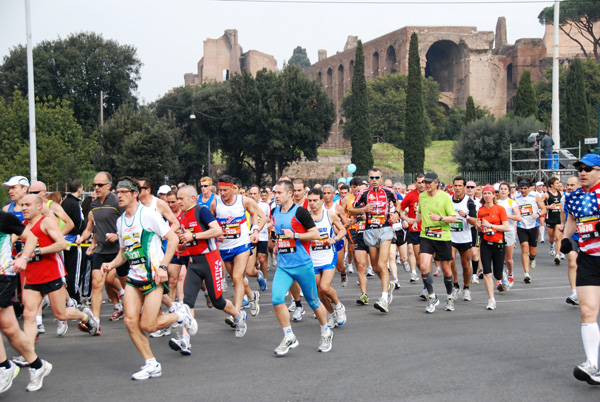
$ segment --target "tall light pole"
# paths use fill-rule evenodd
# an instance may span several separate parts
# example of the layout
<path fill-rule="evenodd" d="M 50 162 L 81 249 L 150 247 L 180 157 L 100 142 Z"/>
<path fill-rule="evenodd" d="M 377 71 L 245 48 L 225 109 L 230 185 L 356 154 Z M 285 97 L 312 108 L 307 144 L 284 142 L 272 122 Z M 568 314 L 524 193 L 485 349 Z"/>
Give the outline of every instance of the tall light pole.
<path fill-rule="evenodd" d="M 559 15 L 560 1 L 556 0 L 554 2 L 554 45 L 553 50 L 552 93 L 552 138 L 554 142 L 554 149 L 560 149 L 560 119 L 559 86 Z"/>
<path fill-rule="evenodd" d="M 37 156 L 36 133 L 35 106 L 34 79 L 32 47 L 31 21 L 30 18 L 30 0 L 25 0 L 26 22 L 27 52 L 26 50 L 27 58 L 28 88 L 29 122 L 30 157 L 30 170 L 31 182 L 37 181 Z"/>
<path fill-rule="evenodd" d="M 210 141 L 210 137 L 211 136 L 207 135 L 207 142 L 208 146 L 207 155 L 207 164 L 208 176 L 210 176 L 211 172 L 211 152 Z M 192 112 L 189 118 L 191 119 L 189 120 L 195 120 L 196 118 L 194 112 Z"/>

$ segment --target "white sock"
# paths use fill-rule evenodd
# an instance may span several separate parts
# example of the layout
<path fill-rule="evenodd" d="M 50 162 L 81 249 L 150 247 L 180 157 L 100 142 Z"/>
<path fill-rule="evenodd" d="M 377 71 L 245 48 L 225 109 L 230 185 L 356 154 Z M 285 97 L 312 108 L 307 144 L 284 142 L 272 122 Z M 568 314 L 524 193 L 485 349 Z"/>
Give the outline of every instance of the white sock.
<path fill-rule="evenodd" d="M 414 270 L 411 270 L 411 274 L 416 275 L 416 270 L 412 269 Z"/>
<path fill-rule="evenodd" d="M 157 363 L 156 358 L 150 358 L 152 359 L 148 359 L 145 361 L 147 365 L 152 364 L 152 365 L 156 365 Z"/>
<path fill-rule="evenodd" d="M 292 339 L 294 336 L 294 334 L 291 327 L 292 326 L 282 327 L 284 334 L 285 338 L 288 339 Z"/>
<path fill-rule="evenodd" d="M 123 297 L 125 292 L 124 293 L 124 289 L 121 289 L 118 293 L 119 296 L 122 297 Z"/>
<path fill-rule="evenodd" d="M 178 324 L 181 324 L 184 320 L 186 316 L 184 313 L 178 310 L 178 311 L 174 312 L 178 315 Z"/>
<path fill-rule="evenodd" d="M 342 304 L 340 301 L 338 304 L 334 306 L 336 310 L 338 310 L 342 308 Z"/>
<path fill-rule="evenodd" d="M 174 302 L 168 310 L 169 313 L 173 313 L 177 311 L 177 306 Z"/>
<path fill-rule="evenodd" d="M 321 327 L 321 335 L 324 336 L 328 336 L 330 332 L 330 330 L 328 326 L 326 325 L 322 326 Z"/>
<path fill-rule="evenodd" d="M 38 325 L 38 326 L 42 324 L 43 323 L 42 318 L 42 316 L 37 316 L 36 314 L 36 325 Z"/>
<path fill-rule="evenodd" d="M 382 296 L 381 296 L 383 300 L 387 300 L 389 295 L 388 292 L 382 292 Z"/>
<path fill-rule="evenodd" d="M 572 291 L 572 295 L 577 295 L 577 293 L 576 289 L 573 289 Z"/>
<path fill-rule="evenodd" d="M 598 369 L 598 356 L 600 344 L 600 331 L 597 323 L 581 323 L 581 331 L 583 344 L 587 360 L 591 362 Z"/>

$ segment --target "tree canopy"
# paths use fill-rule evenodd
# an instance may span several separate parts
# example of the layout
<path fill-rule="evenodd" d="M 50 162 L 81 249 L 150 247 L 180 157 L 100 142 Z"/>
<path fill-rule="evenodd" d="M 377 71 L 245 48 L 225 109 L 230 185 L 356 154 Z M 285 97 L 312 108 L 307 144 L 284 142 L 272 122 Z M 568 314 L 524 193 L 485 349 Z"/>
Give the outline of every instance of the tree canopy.
<path fill-rule="evenodd" d="M 418 35 L 413 31 L 410 42 L 408 66 L 409 69 L 406 102 L 406 133 L 404 151 L 404 162 L 405 172 L 412 173 L 422 172 L 424 168 L 426 136 L 426 130 L 423 100 L 422 78 L 419 53 L 418 52 Z"/>
<path fill-rule="evenodd" d="M 311 63 L 307 55 L 306 49 L 301 47 L 302 46 L 297 46 L 293 51 L 293 56 L 288 60 L 288 65 L 297 65 L 302 69 L 311 65 Z"/>
<path fill-rule="evenodd" d="M 537 116 L 537 100 L 534 88 L 531 79 L 531 72 L 528 70 L 524 70 L 522 74 L 517 91 L 514 114 L 519 117 Z"/>
<path fill-rule="evenodd" d="M 76 120 L 83 127 L 85 137 L 98 127 L 100 119 L 100 92 L 104 91 L 104 118 L 108 118 L 124 103 L 137 101 L 134 95 L 140 75 L 141 62 L 138 58 L 134 46 L 122 45 L 113 40 L 107 40 L 95 33 L 80 33 L 71 35 L 64 39 L 44 41 L 35 46 L 33 50 L 35 93 L 36 98 L 52 97 L 52 99 L 64 99 L 70 102 Z M 0 68 L 0 95 L 10 101 L 15 88 L 23 93 L 27 93 L 26 47 L 19 45 L 11 50 L 9 55 L 5 57 Z"/>

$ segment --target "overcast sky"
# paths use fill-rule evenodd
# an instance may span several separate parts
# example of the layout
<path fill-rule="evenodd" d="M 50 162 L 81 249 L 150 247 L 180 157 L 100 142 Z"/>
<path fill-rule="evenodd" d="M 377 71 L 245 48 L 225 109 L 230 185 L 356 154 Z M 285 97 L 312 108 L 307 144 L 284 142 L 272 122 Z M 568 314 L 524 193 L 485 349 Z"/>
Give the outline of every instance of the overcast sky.
<path fill-rule="evenodd" d="M 405 26 L 474 26 L 480 31 L 494 31 L 498 16 L 506 16 L 509 44 L 520 38 L 543 38 L 544 27 L 539 24 L 537 16 L 544 7 L 552 5 L 553 1 L 527 0 L 481 0 L 479 4 L 461 4 L 447 0 L 437 1 L 444 4 L 428 4 L 424 1 L 397 0 L 395 4 L 377 4 L 367 1 L 357 4 L 340 2 L 336 4 L 319 4 L 319 0 L 271 3 L 242 1 L 204 0 L 31 0 L 32 37 L 34 45 L 41 41 L 67 37 L 71 33 L 86 31 L 102 34 L 105 39 L 112 39 L 135 47 L 143 64 L 138 96 L 146 103 L 154 101 L 171 88 L 183 85 L 183 74 L 190 72 L 197 73 L 197 63 L 203 54 L 203 39 L 221 37 L 226 29 L 237 29 L 239 42 L 245 51 L 252 49 L 274 55 L 280 68 L 284 61 L 291 57 L 293 49 L 299 45 L 305 48 L 312 63 L 316 62 L 318 49 L 325 49 L 330 56 L 343 49 L 348 35 L 356 35 L 365 42 Z M 26 42 L 25 0 L 0 0 L 0 58 L 4 59 L 12 47 Z"/>

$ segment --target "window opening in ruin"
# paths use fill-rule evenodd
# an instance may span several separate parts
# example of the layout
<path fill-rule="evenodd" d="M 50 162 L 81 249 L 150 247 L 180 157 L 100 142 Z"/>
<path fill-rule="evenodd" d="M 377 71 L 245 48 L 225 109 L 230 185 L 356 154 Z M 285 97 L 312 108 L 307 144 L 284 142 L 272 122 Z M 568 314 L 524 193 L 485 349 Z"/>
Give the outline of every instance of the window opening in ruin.
<path fill-rule="evenodd" d="M 229 79 L 229 70 L 225 69 L 223 71 L 223 81 L 228 81 Z"/>
<path fill-rule="evenodd" d="M 462 51 L 453 41 L 443 40 L 434 43 L 427 52 L 426 57 L 426 61 L 425 77 L 431 77 L 439 84 L 441 92 L 454 92 L 455 86 L 462 70 Z"/>
<path fill-rule="evenodd" d="M 338 104 L 341 104 L 343 97 L 345 93 L 344 84 L 344 69 L 343 65 L 339 64 L 341 65 L 338 68 L 338 75 L 337 79 L 338 87 L 337 96 L 338 100 Z"/>
<path fill-rule="evenodd" d="M 330 67 L 327 71 L 327 92 L 330 99 L 333 99 L 333 73 L 331 68 Z"/>
<path fill-rule="evenodd" d="M 390 74 L 394 74 L 397 72 L 396 67 L 396 53 L 394 47 L 390 45 L 387 50 L 386 59 L 386 69 L 389 75 Z"/>
<path fill-rule="evenodd" d="M 352 59 L 349 64 L 349 76 L 351 80 L 353 78 L 354 70 L 354 62 Z"/>
<path fill-rule="evenodd" d="M 372 71 L 373 77 L 378 77 L 379 75 L 379 53 L 377 52 L 375 52 L 372 57 Z"/>

